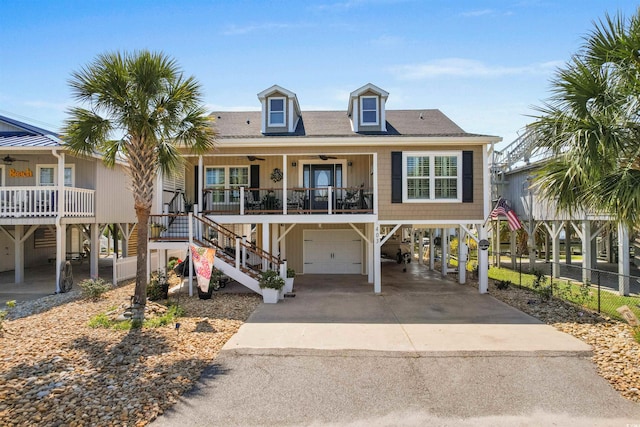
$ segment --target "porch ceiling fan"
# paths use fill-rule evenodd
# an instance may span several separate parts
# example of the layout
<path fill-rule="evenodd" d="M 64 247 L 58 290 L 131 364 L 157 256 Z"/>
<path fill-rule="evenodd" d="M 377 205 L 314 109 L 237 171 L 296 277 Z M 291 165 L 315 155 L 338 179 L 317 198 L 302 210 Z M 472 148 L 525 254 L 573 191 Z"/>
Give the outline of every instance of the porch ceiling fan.
<path fill-rule="evenodd" d="M 247 155 L 249 156 L 246 156 L 248 160 L 254 162 L 252 161 L 260 160 L 258 161 L 263 161 L 266 159 L 264 158 L 263 158 L 251 155 Z"/>
<path fill-rule="evenodd" d="M 325 161 L 329 159 L 337 159 L 337 157 L 333 156 L 322 155 L 318 155 L 318 156 L 321 160 Z"/>
<path fill-rule="evenodd" d="M 26 162 L 29 160 L 19 159 L 15 158 L 9 155 L 6 155 L 2 160 L 4 164 L 9 165 L 10 165 L 15 162 Z"/>

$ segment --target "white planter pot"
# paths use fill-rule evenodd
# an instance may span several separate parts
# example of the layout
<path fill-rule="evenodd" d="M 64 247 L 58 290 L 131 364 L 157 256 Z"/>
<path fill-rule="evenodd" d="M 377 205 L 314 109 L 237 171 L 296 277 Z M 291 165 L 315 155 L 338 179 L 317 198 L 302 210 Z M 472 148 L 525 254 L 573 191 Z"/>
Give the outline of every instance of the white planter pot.
<path fill-rule="evenodd" d="M 284 300 L 284 296 L 285 292 L 284 287 L 280 289 L 278 293 L 278 299 L 280 300 Z"/>
<path fill-rule="evenodd" d="M 286 278 L 285 280 L 284 293 L 291 293 L 293 290 L 294 278 Z"/>
<path fill-rule="evenodd" d="M 269 288 L 264 288 L 262 289 L 263 301 L 265 303 L 276 303 L 278 302 L 280 290 Z"/>

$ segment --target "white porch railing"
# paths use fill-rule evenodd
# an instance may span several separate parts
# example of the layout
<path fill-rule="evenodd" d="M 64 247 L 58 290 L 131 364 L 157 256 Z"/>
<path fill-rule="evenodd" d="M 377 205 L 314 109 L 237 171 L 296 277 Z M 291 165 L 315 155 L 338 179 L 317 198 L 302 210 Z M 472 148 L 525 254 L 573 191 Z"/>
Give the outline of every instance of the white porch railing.
<path fill-rule="evenodd" d="M 58 215 L 59 207 L 58 186 L 13 186 L 11 187 L 0 187 L 0 217 L 53 217 Z M 94 205 L 95 190 L 91 190 L 72 187 L 64 187 L 64 216 L 94 216 L 95 212 Z"/>

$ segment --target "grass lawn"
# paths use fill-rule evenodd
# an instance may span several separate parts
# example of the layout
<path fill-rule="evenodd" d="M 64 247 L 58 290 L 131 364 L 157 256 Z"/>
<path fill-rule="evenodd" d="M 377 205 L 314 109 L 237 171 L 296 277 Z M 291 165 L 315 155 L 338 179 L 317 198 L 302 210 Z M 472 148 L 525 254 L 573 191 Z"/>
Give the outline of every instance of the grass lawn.
<path fill-rule="evenodd" d="M 585 298 L 580 282 L 572 281 L 568 283 L 564 280 L 555 279 L 553 284 L 557 287 L 554 290 L 554 296 L 561 296 L 565 299 L 593 310 L 598 310 L 597 290 L 594 286 L 588 287 L 589 291 L 590 297 Z M 622 318 L 616 310 L 619 306 L 627 305 L 640 318 L 640 297 L 621 296 L 605 290 L 601 290 L 600 295 L 600 312 L 612 318 L 622 320 Z M 498 281 L 509 281 L 516 285 L 520 283 L 520 273 L 515 271 L 503 268 L 491 267 L 489 270 L 489 278 Z M 522 273 L 522 279 L 521 286 L 525 287 L 532 288 L 535 280 L 535 276 L 527 273 Z"/>

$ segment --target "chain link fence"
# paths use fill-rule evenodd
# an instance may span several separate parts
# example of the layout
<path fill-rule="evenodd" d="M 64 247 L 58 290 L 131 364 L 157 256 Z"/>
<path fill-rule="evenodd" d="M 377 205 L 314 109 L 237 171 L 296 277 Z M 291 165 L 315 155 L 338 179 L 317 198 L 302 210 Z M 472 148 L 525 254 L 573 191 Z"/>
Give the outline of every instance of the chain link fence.
<path fill-rule="evenodd" d="M 489 277 L 497 283 L 503 281 L 522 288 L 527 288 L 539 294 L 542 299 L 554 297 L 562 299 L 616 319 L 623 319 L 617 311 L 619 307 L 626 305 L 640 318 L 640 271 L 634 266 L 630 267 L 632 274 L 622 275 L 617 272 L 617 264 L 605 263 L 598 263 L 598 268 L 583 268 L 580 261 L 575 264 L 563 262 L 557 263 L 556 274 L 554 274 L 554 261 L 536 260 L 534 266 L 530 265 L 529 257 L 520 255 L 514 257 L 509 253 L 490 253 L 490 260 L 500 260 L 489 270 Z M 621 283 L 628 283 L 628 295 L 621 295 Z"/>

